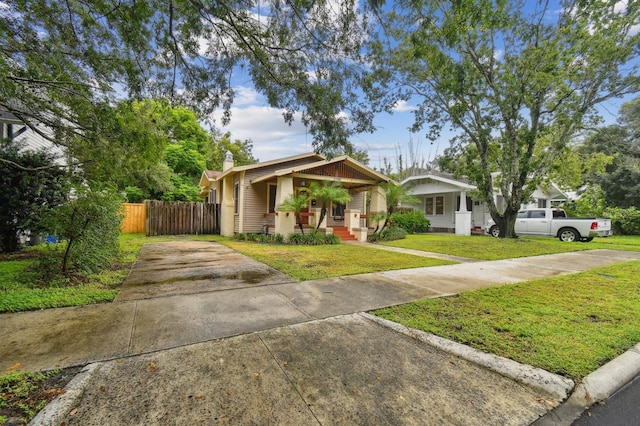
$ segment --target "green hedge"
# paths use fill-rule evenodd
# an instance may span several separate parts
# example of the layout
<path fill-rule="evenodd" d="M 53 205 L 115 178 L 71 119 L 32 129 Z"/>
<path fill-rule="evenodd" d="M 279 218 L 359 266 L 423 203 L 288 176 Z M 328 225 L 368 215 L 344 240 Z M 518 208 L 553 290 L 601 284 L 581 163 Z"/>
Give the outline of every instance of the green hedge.
<path fill-rule="evenodd" d="M 247 241 L 265 243 L 283 244 L 286 243 L 294 245 L 316 245 L 339 244 L 340 240 L 338 236 L 333 234 L 325 234 L 317 232 L 312 232 L 307 234 L 295 233 L 289 234 L 286 238 L 281 234 L 275 234 L 271 235 L 258 233 L 234 233 L 233 239 L 240 241 Z"/>
<path fill-rule="evenodd" d="M 412 209 L 408 210 L 397 211 L 390 215 L 390 222 L 393 226 L 397 226 L 405 230 L 410 234 L 419 233 L 424 233 L 428 232 L 429 225 L 429 221 L 425 216 L 423 212 L 419 210 Z"/>
<path fill-rule="evenodd" d="M 615 235 L 640 235 L 640 210 L 634 207 L 624 209 L 620 208 L 606 208 L 604 212 L 605 217 L 611 218 L 612 223 L 612 228 Z"/>
<path fill-rule="evenodd" d="M 312 232 L 307 234 L 295 233 L 288 234 L 287 241 L 289 244 L 300 245 L 324 245 L 329 244 L 331 245 L 340 243 L 340 240 L 338 236 L 333 234 L 325 234 L 318 232 Z"/>

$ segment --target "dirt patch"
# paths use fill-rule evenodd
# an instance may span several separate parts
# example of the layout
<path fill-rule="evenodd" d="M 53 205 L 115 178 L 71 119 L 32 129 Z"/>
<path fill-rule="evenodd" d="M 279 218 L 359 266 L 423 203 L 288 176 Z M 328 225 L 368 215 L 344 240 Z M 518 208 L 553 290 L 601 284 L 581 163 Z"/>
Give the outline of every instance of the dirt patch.
<path fill-rule="evenodd" d="M 18 372 L 0 376 L 0 425 L 6 426 L 25 425 L 47 404 L 59 395 L 64 394 L 64 388 L 75 375 L 81 371 L 83 367 L 73 367 L 68 369 L 39 373 Z"/>

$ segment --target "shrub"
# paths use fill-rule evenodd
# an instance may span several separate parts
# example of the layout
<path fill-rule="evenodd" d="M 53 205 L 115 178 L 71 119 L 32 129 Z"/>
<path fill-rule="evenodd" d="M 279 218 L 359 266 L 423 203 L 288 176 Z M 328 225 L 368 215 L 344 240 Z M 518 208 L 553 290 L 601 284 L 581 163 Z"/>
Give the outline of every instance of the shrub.
<path fill-rule="evenodd" d="M 8 141 L 0 140 L 0 157 L 7 161 L 0 163 L 0 251 L 13 252 L 20 248 L 18 235 L 20 231 L 28 230 L 35 234 L 44 231 L 41 222 L 46 211 L 62 204 L 66 200 L 68 179 L 66 169 L 55 165 L 55 156 L 43 150 L 37 152 L 26 150 L 23 143 L 15 140 Z"/>
<path fill-rule="evenodd" d="M 331 234 L 326 235 L 322 233 L 318 232 L 313 232 L 308 234 L 294 233 L 288 235 L 287 240 L 289 244 L 300 245 L 315 245 L 336 244 L 340 244 L 339 236 Z"/>
<path fill-rule="evenodd" d="M 419 210 L 411 209 L 413 210 L 403 210 L 394 212 L 390 217 L 391 225 L 399 227 L 411 234 L 418 232 L 428 232 L 429 220 L 425 217 L 424 213 Z"/>
<path fill-rule="evenodd" d="M 303 243 L 304 234 L 296 233 L 295 232 L 290 234 L 287 237 L 287 242 L 290 244 L 299 245 L 303 244 L 302 241 Z"/>
<path fill-rule="evenodd" d="M 623 235 L 640 235 L 640 211 L 634 207 L 630 207 L 625 209 L 619 208 L 607 208 L 604 212 L 605 217 L 611 218 L 612 223 L 612 227 L 614 234 Z"/>
<path fill-rule="evenodd" d="M 122 197 L 113 191 L 96 191 L 85 188 L 77 188 L 72 199 L 63 205 L 46 213 L 43 222 L 50 234 L 58 235 L 60 239 L 65 241 L 64 250 L 60 250 L 62 257 L 60 272 L 64 275 L 71 273 L 84 273 L 97 272 L 110 266 L 119 253 L 119 240 L 122 215 Z"/>
<path fill-rule="evenodd" d="M 407 232 L 402 228 L 396 226 L 392 226 L 385 229 L 381 232 L 372 234 L 368 236 L 368 242 L 386 241 L 390 241 L 402 239 L 406 238 Z"/>
<path fill-rule="evenodd" d="M 282 244 L 285 242 L 285 238 L 284 235 L 277 233 L 273 235 L 272 242 L 276 243 L 277 244 Z"/>
<path fill-rule="evenodd" d="M 268 234 L 252 234 L 250 235 L 255 236 L 255 240 L 251 240 L 253 241 L 257 241 L 261 243 L 268 243 L 272 241 L 272 236 Z"/>
<path fill-rule="evenodd" d="M 325 244 L 332 245 L 340 244 L 341 243 L 340 239 L 337 235 L 333 234 L 326 234 L 325 237 Z"/>
<path fill-rule="evenodd" d="M 234 232 L 233 239 L 239 241 L 244 241 L 247 239 L 245 234 L 243 233 Z"/>

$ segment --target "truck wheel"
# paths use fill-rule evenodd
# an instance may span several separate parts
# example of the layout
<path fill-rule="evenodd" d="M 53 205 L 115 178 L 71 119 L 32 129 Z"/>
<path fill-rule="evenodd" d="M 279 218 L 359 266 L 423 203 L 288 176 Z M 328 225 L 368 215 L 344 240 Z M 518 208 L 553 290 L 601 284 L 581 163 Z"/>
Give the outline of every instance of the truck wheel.
<path fill-rule="evenodd" d="M 564 228 L 559 231 L 558 236 L 560 241 L 567 242 L 571 242 L 578 241 L 580 238 L 579 234 L 575 229 L 571 228 Z"/>
<path fill-rule="evenodd" d="M 491 227 L 489 232 L 491 236 L 496 237 L 496 239 L 499 235 L 500 229 L 495 225 Z"/>

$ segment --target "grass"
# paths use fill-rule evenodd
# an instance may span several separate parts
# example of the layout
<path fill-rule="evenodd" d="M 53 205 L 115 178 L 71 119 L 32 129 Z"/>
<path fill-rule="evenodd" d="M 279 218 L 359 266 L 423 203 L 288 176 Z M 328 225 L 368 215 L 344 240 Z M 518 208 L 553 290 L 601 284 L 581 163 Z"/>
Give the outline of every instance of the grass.
<path fill-rule="evenodd" d="M 424 300 L 413 303 L 375 311 L 375 315 L 492 353 L 575 379 L 582 378 L 640 341 L 640 285 L 637 278 L 640 274 L 640 260 L 595 269 L 582 273 L 462 293 L 456 296 Z"/>
<path fill-rule="evenodd" d="M 391 252 L 377 249 L 347 244 L 316 246 L 295 246 L 262 244 L 229 240 L 218 240 L 223 244 L 239 252 L 271 266 L 298 280 L 309 280 L 399 269 L 442 265 L 455 263 L 455 262 Z"/>
<path fill-rule="evenodd" d="M 48 286 L 40 286 L 30 279 L 29 267 L 34 261 L 39 252 L 47 250 L 47 246 L 41 246 L 30 248 L 18 255 L 7 256 L 0 263 L 0 312 L 13 312 L 49 308 L 85 305 L 89 304 L 109 302 L 113 300 L 117 294 L 122 283 L 126 277 L 142 245 L 150 240 L 140 235 L 123 235 L 121 239 L 121 257 L 111 268 L 100 273 L 90 275 L 82 282 L 71 285 L 61 283 Z"/>
<path fill-rule="evenodd" d="M 4 424 L 11 418 L 13 424 L 26 424 L 49 402 L 57 396 L 64 393 L 64 387 L 77 372 L 79 368 L 67 370 L 54 370 L 46 372 L 19 372 L 15 371 L 0 375 L 0 425 Z"/>
<path fill-rule="evenodd" d="M 424 234 L 420 235 L 408 235 L 406 239 L 381 243 L 386 245 L 411 249 L 452 255 L 462 257 L 486 260 L 495 260 L 558 253 L 605 248 L 606 249 L 640 251 L 640 237 L 634 236 L 617 236 L 605 238 L 598 238 L 589 243 L 575 242 L 571 243 L 561 242 L 555 238 L 533 237 L 523 237 L 516 239 L 500 239 L 487 236 L 474 236 L 468 237 L 443 234 Z"/>

